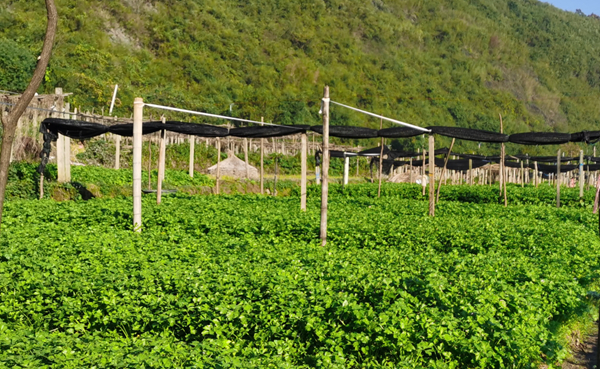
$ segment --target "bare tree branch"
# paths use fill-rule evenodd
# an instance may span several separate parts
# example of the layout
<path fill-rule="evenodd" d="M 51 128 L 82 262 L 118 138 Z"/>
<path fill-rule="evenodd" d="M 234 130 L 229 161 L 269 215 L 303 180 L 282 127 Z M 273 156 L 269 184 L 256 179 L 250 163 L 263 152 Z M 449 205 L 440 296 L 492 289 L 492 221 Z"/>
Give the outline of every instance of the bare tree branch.
<path fill-rule="evenodd" d="M 54 0 L 46 0 L 47 14 L 47 28 L 42 51 L 30 82 L 28 86 L 12 110 L 7 116 L 2 118 L 3 134 L 1 141 L 0 162 L 0 223 L 1 225 L 3 207 L 8 176 L 8 170 L 15 133 L 19 119 L 33 98 L 45 75 L 47 66 L 49 62 L 57 30 L 58 16 Z"/>

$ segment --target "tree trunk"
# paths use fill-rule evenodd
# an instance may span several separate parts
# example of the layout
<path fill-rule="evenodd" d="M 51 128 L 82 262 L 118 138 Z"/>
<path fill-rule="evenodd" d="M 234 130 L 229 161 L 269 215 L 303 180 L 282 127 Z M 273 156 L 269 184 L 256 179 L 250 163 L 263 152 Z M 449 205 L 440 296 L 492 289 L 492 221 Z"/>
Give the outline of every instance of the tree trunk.
<path fill-rule="evenodd" d="M 4 134 L 0 141 L 2 146 L 0 153 L 0 226 L 2 219 L 2 214 L 6 188 L 11 152 L 18 121 L 33 98 L 45 75 L 46 69 L 50 59 L 55 36 L 56 34 L 58 17 L 54 0 L 46 0 L 47 14 L 47 29 L 41 54 L 31 80 L 28 86 L 10 113 L 6 116 L 2 118 L 2 125 L 4 130 Z"/>

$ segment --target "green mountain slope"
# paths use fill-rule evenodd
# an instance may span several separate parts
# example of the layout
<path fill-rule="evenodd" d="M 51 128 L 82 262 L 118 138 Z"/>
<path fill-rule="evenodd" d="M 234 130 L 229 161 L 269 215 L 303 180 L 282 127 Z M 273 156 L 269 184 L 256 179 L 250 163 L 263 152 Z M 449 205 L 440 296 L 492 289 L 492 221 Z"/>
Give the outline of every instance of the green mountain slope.
<path fill-rule="evenodd" d="M 277 122 L 319 124 L 318 107 L 324 84 L 330 84 L 333 99 L 420 125 L 453 125 L 498 131 L 498 113 L 504 114 L 507 133 L 534 130 L 563 132 L 599 129 L 600 71 L 600 21 L 560 10 L 536 0 L 308 0 L 159 0 L 57 0 L 60 19 L 60 31 L 43 90 L 50 91 L 57 85 L 74 94 L 71 102 L 86 108 L 108 106 L 115 82 L 121 86 L 118 115 L 130 114 L 133 98 L 140 95 L 150 102 L 227 114 L 233 102 L 232 115 L 254 119 L 264 118 Z M 8 6 L 0 8 L 0 89 L 23 89 L 24 78 L 14 78 L 15 63 L 25 75 L 33 67 L 45 27 L 43 0 L 8 0 Z M 333 123 L 378 127 L 379 122 L 336 107 L 333 111 Z M 477 150 L 476 143 L 460 142 L 459 150 Z M 514 148 L 522 151 L 539 152 L 541 148 Z M 419 145 L 420 138 L 412 140 L 408 145 Z"/>

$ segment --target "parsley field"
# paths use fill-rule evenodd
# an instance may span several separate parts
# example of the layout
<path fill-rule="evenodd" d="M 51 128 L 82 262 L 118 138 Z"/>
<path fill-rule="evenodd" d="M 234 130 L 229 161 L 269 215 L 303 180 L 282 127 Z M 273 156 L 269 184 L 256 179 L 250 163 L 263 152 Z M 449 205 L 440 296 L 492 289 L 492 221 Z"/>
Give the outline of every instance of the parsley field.
<path fill-rule="evenodd" d="M 67 202 L 15 200 L 7 202 L 0 244 L 0 367 L 37 368 L 514 368 L 537 368 L 541 362 L 554 363 L 565 351 L 550 327 L 569 320 L 590 305 L 586 298 L 597 278 L 600 249 L 597 231 L 598 221 L 588 206 L 575 205 L 558 209 L 548 205 L 524 205 L 504 207 L 487 203 L 440 202 L 434 219 L 428 217 L 426 201 L 385 196 L 378 200 L 358 189 L 351 197 L 338 190 L 330 199 L 329 243 L 321 248 L 318 236 L 320 198 L 310 195 L 308 213 L 300 213 L 298 197 L 226 196 L 167 196 L 158 207 L 151 196 L 144 199 L 144 231 L 141 235 L 131 232 L 131 199 L 122 198 Z"/>

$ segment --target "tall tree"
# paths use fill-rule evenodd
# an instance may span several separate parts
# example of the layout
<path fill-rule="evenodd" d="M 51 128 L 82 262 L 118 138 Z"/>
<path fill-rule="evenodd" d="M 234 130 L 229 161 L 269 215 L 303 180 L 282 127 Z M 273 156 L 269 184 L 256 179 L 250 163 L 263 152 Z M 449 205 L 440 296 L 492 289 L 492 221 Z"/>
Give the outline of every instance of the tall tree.
<path fill-rule="evenodd" d="M 26 89 L 8 115 L 2 118 L 3 134 L 0 140 L 1 147 L 0 154 L 0 224 L 1 226 L 3 208 L 12 148 L 18 121 L 33 98 L 45 75 L 47 66 L 50 59 L 55 37 L 57 30 L 58 16 L 54 0 L 45 0 L 47 11 L 47 28 L 42 51 L 30 82 Z"/>

